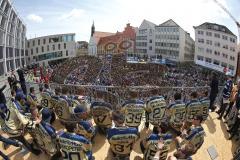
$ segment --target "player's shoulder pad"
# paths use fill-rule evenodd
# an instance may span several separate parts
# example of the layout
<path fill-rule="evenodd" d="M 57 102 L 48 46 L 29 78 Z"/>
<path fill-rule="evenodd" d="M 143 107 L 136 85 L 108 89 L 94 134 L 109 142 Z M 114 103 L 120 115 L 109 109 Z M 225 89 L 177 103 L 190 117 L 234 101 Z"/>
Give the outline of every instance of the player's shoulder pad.
<path fill-rule="evenodd" d="M 140 100 L 128 100 L 124 102 L 122 106 L 128 105 L 131 104 L 137 104 L 144 105 L 145 104 L 144 101 Z"/>
<path fill-rule="evenodd" d="M 79 122 L 79 126 L 80 125 L 85 129 L 87 130 L 93 127 L 91 123 L 88 121 L 84 121 L 82 120 Z"/>
<path fill-rule="evenodd" d="M 149 101 L 156 100 L 157 99 L 165 101 L 163 100 L 165 100 L 163 96 L 155 96 L 151 97 L 147 100 Z"/>
<path fill-rule="evenodd" d="M 158 134 L 156 134 L 152 133 L 149 137 L 148 135 L 147 141 L 152 140 L 159 140 L 160 139 L 160 135 Z"/>
<path fill-rule="evenodd" d="M 108 130 L 107 137 L 109 139 L 115 135 L 128 134 L 133 134 L 137 135 L 138 134 L 138 130 L 136 128 L 130 127 L 128 128 L 112 128 Z"/>
<path fill-rule="evenodd" d="M 41 122 L 41 124 L 47 132 L 51 137 L 56 136 L 56 131 L 50 124 L 43 122 Z"/>
<path fill-rule="evenodd" d="M 59 136 L 62 138 L 64 138 L 72 140 L 81 142 L 86 144 L 90 144 L 91 143 L 88 139 L 83 136 L 77 134 L 73 134 L 65 132 Z"/>
<path fill-rule="evenodd" d="M 92 103 L 90 107 L 92 108 L 100 106 L 110 108 L 112 109 L 112 105 L 110 103 L 106 102 L 98 101 L 96 101 Z"/>
<path fill-rule="evenodd" d="M 172 134 L 166 133 L 168 134 L 162 134 L 161 136 L 163 139 L 164 140 L 172 139 L 173 138 Z"/>

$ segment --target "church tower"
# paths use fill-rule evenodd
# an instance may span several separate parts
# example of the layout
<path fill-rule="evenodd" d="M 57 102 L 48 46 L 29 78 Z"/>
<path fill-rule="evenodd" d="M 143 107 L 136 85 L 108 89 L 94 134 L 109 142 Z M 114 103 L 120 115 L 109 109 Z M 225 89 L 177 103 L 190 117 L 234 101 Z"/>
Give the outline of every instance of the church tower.
<path fill-rule="evenodd" d="M 91 38 L 95 32 L 94 20 L 91 28 Z"/>

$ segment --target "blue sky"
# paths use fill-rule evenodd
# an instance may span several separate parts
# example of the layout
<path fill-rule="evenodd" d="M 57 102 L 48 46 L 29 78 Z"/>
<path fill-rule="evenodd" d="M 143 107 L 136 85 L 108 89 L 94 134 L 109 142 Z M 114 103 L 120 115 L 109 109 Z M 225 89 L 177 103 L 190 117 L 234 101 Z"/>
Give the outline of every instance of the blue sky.
<path fill-rule="evenodd" d="M 96 30 L 99 31 L 113 32 L 122 31 L 127 23 L 130 22 L 132 26 L 139 27 L 144 18 L 156 24 L 160 24 L 171 18 L 194 37 L 194 31 L 193 27 L 205 22 L 212 22 L 225 25 L 238 36 L 238 33 L 236 25 L 223 10 L 212 1 L 214 0 L 12 0 L 14 6 L 17 10 L 27 26 L 27 37 L 31 38 L 53 34 L 68 33 L 76 33 L 76 40 L 84 40 L 89 41 L 91 25 L 94 19 Z M 240 0 L 217 0 L 225 5 L 240 22 Z"/>

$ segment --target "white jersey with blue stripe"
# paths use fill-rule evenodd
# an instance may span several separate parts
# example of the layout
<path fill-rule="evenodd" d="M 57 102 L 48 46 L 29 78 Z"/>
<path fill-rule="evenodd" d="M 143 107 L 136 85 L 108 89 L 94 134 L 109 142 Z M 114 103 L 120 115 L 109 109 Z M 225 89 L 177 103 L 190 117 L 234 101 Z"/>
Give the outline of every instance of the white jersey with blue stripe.
<path fill-rule="evenodd" d="M 153 160 L 155 156 L 156 157 L 159 157 L 159 160 L 165 160 L 167 158 L 168 152 L 170 148 L 170 145 L 172 141 L 172 137 L 173 138 L 171 134 L 152 134 L 145 140 L 147 141 L 147 145 L 146 149 L 144 153 L 144 160 Z M 161 148 L 158 147 L 158 144 L 161 139 L 163 142 L 163 147 Z M 160 152 L 160 154 L 156 156 L 156 154 L 159 150 Z"/>
<path fill-rule="evenodd" d="M 148 111 L 149 115 L 148 114 L 149 122 L 154 125 L 160 124 L 160 123 L 163 119 L 165 112 L 166 106 L 166 102 L 163 96 L 155 96 L 150 98 L 149 98 L 146 103 L 146 110 Z"/>
<path fill-rule="evenodd" d="M 96 125 L 104 127 L 111 128 L 112 124 L 111 114 L 112 110 L 112 105 L 109 103 L 100 101 L 96 101 L 92 103 L 90 107 L 92 115 L 93 115 L 94 123 L 95 121 Z"/>
<path fill-rule="evenodd" d="M 187 142 L 188 142 L 194 146 L 194 149 L 195 151 L 201 147 L 204 142 L 204 138 L 205 134 L 204 130 L 202 126 L 198 126 L 198 127 L 191 128 L 189 133 L 187 137 L 186 138 Z"/>
<path fill-rule="evenodd" d="M 120 155 L 128 155 L 131 153 L 133 145 L 136 141 L 138 137 L 138 131 L 136 128 L 120 127 L 115 127 L 117 128 L 112 128 L 108 130 L 107 134 L 107 138 L 110 144 L 111 149 L 115 154 Z"/>
<path fill-rule="evenodd" d="M 122 106 L 122 109 L 124 113 L 125 119 L 125 125 L 129 126 L 130 127 L 137 127 L 141 124 L 142 116 L 145 110 L 145 105 L 143 101 L 139 100 L 128 100 L 130 101 L 126 101 Z"/>
<path fill-rule="evenodd" d="M 90 141 L 84 137 L 80 135 L 74 134 L 76 133 L 71 133 L 60 131 L 58 134 L 59 143 L 60 145 L 61 151 L 63 154 L 63 159 L 66 160 L 93 160 L 92 151 L 92 146 Z"/>
<path fill-rule="evenodd" d="M 188 104 L 187 102 L 186 109 L 186 121 L 188 122 L 192 122 L 192 121 L 196 115 L 202 114 L 201 113 L 202 105 L 198 99 L 195 99 L 191 100 Z"/>
<path fill-rule="evenodd" d="M 168 109 L 170 113 L 169 115 L 170 117 L 170 121 L 169 119 L 170 124 L 175 125 L 180 125 L 184 122 L 186 113 L 186 107 L 185 103 L 184 103 L 180 100 L 176 100 L 175 102 L 169 105 Z"/>

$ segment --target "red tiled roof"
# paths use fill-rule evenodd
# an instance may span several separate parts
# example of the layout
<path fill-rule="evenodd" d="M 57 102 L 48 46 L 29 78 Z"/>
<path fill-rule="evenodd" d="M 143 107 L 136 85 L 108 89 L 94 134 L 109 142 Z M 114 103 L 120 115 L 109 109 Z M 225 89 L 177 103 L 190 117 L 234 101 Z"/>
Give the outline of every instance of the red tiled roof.
<path fill-rule="evenodd" d="M 115 33 L 105 32 L 95 31 L 94 35 L 97 45 L 98 43 L 100 39 L 100 38 L 105 37 L 112 35 L 116 34 Z"/>

